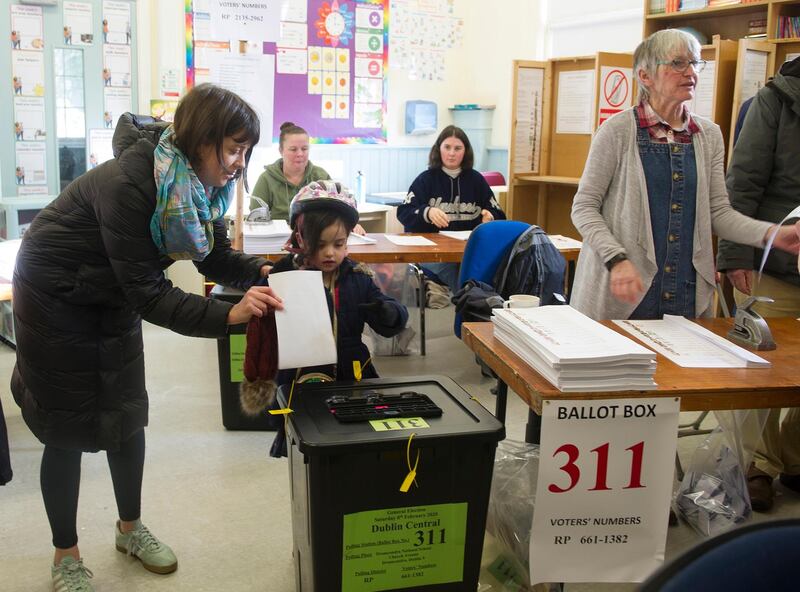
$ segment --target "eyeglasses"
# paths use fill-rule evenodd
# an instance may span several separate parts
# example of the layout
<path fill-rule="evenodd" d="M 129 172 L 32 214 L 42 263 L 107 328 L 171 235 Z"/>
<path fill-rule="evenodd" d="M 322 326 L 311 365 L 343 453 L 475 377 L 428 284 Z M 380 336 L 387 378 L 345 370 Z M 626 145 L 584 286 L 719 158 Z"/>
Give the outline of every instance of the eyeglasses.
<path fill-rule="evenodd" d="M 676 58 L 670 61 L 660 61 L 656 63 L 659 65 L 669 65 L 675 73 L 683 74 L 688 68 L 691 65 L 696 73 L 701 73 L 707 64 L 706 60 L 688 60 L 680 58 Z"/>

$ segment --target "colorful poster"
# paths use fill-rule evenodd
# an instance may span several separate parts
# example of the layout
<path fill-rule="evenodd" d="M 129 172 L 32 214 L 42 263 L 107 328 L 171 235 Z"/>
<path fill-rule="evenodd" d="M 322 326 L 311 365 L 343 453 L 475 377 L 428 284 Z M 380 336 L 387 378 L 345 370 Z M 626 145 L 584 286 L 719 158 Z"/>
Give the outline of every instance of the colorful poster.
<path fill-rule="evenodd" d="M 104 0 L 103 5 L 103 14 L 102 27 L 103 43 L 112 44 L 130 45 L 131 41 L 131 10 L 130 3 L 108 0 Z"/>
<path fill-rule="evenodd" d="M 63 41 L 64 45 L 92 45 L 94 40 L 93 31 L 93 9 L 91 4 L 83 2 L 77 2 L 65 1 L 63 5 Z"/>
<path fill-rule="evenodd" d="M 16 141 L 37 141 L 46 139 L 46 128 L 44 99 L 40 97 L 30 97 L 16 96 L 14 99 L 14 132 Z"/>
<path fill-rule="evenodd" d="M 388 56 L 388 0 L 361 1 L 319 0 L 287 0 L 275 4 L 279 7 L 275 15 L 265 16 L 274 30 L 273 34 L 258 33 L 264 40 L 256 52 L 272 60 L 271 70 L 260 69 L 258 84 L 266 83 L 265 72 L 273 72 L 270 90 L 272 105 L 263 105 L 270 111 L 271 133 L 273 141 L 278 137 L 280 124 L 285 121 L 297 121 L 308 130 L 314 141 L 371 143 L 385 141 L 386 85 L 385 75 Z M 252 36 L 247 32 L 250 26 L 233 26 L 240 10 L 250 11 L 248 16 L 257 17 L 262 7 L 241 4 L 224 16 L 221 6 L 236 4 L 213 0 L 196 0 L 186 9 L 191 21 L 193 43 L 190 47 L 187 80 L 189 85 L 220 79 L 220 75 L 214 73 L 215 64 L 228 61 L 228 52 L 254 55 Z M 374 78 L 378 83 L 361 84 L 369 91 L 358 95 L 362 106 L 355 107 L 358 78 Z M 357 62 L 363 70 L 363 75 L 356 74 Z M 235 77 L 225 76 L 236 86 Z"/>
<path fill-rule="evenodd" d="M 43 52 L 35 51 L 23 51 L 12 51 L 12 78 L 13 92 L 14 96 L 44 96 L 45 82 L 45 76 Z"/>
<path fill-rule="evenodd" d="M 31 50 L 42 51 L 44 47 L 43 34 L 43 21 L 42 8 L 35 6 L 25 6 L 14 4 L 10 5 L 11 15 L 11 48 L 18 50 Z"/>
<path fill-rule="evenodd" d="M 24 141 L 15 143 L 16 159 L 15 178 L 15 182 L 18 187 L 36 185 L 47 185 L 46 152 L 46 142 L 30 142 Z"/>
<path fill-rule="evenodd" d="M 113 129 L 120 116 L 125 113 L 132 111 L 132 105 L 131 90 L 128 88 L 118 88 L 108 87 L 104 89 L 104 102 L 103 125 L 105 129 Z"/>
<path fill-rule="evenodd" d="M 103 47 L 103 68 L 102 75 L 104 87 L 131 87 L 131 53 L 130 46 L 105 44 Z"/>
<path fill-rule="evenodd" d="M 87 161 L 87 170 L 91 169 L 113 158 L 113 151 L 112 142 L 114 130 L 110 129 L 90 129 L 88 134 Z"/>
<path fill-rule="evenodd" d="M 151 100 L 150 107 L 150 112 L 151 116 L 164 121 L 173 122 L 174 120 L 174 115 L 179 101 L 175 100 L 162 100 Z"/>

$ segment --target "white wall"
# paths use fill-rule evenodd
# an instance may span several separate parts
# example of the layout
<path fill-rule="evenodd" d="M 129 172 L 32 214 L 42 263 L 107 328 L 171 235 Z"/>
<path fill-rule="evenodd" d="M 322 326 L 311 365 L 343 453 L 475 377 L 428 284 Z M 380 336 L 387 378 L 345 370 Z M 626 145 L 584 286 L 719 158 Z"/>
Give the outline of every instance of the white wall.
<path fill-rule="evenodd" d="M 599 51 L 622 52 L 632 52 L 642 39 L 644 4 L 643 0 L 615 0 L 611 2 L 601 2 L 597 0 L 544 0 L 548 3 L 547 9 L 548 17 L 546 29 L 545 50 L 547 57 L 557 57 L 591 55 Z"/>
<path fill-rule="evenodd" d="M 463 47 L 448 50 L 446 60 L 446 78 L 445 82 L 411 81 L 406 71 L 389 70 L 388 79 L 387 132 L 390 145 L 431 145 L 436 136 L 407 136 L 404 132 L 405 101 L 413 99 L 433 100 L 438 104 L 440 128 L 452 122 L 448 108 L 456 103 L 496 104 L 493 125 L 492 145 L 507 146 L 510 128 L 511 78 L 511 59 L 545 59 L 544 12 L 548 0 L 503 0 L 499 2 L 486 2 L 475 0 L 455 0 L 455 16 L 464 18 Z M 150 94 L 141 97 L 140 106 L 148 106 L 150 98 L 158 98 L 160 70 L 177 69 L 181 71 L 185 68 L 183 0 L 143 0 L 137 3 L 140 27 L 146 24 L 151 44 L 141 43 L 144 49 L 139 55 L 141 90 Z M 269 161 L 274 151 L 266 151 L 260 158 Z"/>

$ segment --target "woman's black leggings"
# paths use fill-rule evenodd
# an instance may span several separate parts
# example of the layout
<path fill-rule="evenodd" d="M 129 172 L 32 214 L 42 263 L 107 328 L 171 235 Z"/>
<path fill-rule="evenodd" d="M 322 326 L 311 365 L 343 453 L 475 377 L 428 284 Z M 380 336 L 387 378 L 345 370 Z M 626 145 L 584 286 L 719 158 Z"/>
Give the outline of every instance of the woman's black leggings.
<path fill-rule="evenodd" d="M 40 477 L 41 488 L 45 507 L 53 537 L 53 545 L 57 548 L 65 549 L 77 545 L 78 540 L 76 524 L 80 481 L 82 452 L 45 446 L 41 464 Z M 140 518 L 142 480 L 145 451 L 145 438 L 143 428 L 122 444 L 117 452 L 106 452 L 120 519 L 124 521 L 132 521 Z"/>

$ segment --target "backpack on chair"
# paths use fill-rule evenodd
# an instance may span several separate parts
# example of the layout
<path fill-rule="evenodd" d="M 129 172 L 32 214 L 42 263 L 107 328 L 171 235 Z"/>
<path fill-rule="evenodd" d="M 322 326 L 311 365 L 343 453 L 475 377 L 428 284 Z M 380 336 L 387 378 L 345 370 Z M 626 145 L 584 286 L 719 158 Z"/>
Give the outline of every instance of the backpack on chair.
<path fill-rule="evenodd" d="M 494 289 L 505 301 L 513 294 L 527 294 L 539 296 L 541 306 L 562 303 L 555 295 L 561 295 L 564 289 L 566 261 L 547 235 L 540 227 L 532 225 L 518 237 L 505 260 L 497 268 L 493 282 Z"/>

